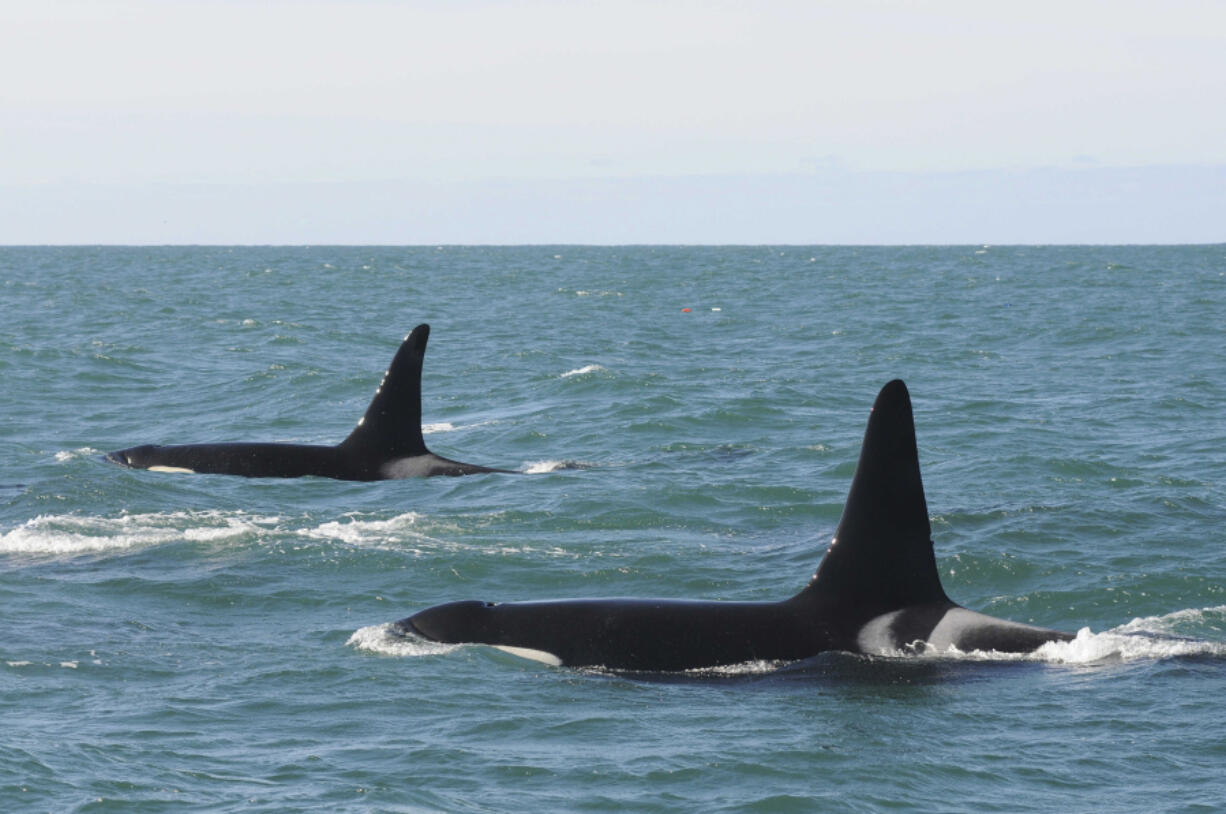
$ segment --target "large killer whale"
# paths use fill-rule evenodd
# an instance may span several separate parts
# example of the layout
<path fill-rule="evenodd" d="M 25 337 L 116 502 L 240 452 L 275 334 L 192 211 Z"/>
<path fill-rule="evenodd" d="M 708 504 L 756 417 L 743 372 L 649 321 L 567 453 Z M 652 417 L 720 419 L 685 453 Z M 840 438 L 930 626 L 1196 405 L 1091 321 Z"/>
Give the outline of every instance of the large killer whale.
<path fill-rule="evenodd" d="M 428 324 L 420 324 L 405 338 L 386 372 L 378 390 L 355 428 L 343 441 L 334 446 L 279 443 L 226 443 L 171 445 L 143 445 L 107 453 L 105 459 L 124 466 L 162 472 L 225 474 L 253 477 L 289 477 L 316 476 L 362 481 L 431 476 L 455 476 L 479 473 L 519 473 L 445 459 L 426 449 L 421 428 L 421 376 L 425 350 L 430 330 Z"/>
<path fill-rule="evenodd" d="M 617 598 L 511 602 L 462 601 L 433 606 L 392 624 L 396 631 L 443 643 L 481 643 L 558 666 L 593 667 L 634 672 L 679 671 L 758 661 L 798 661 L 831 650 L 876 654 L 927 648 L 1029 653 L 1047 642 L 1072 640 L 1072 634 L 994 618 L 959 606 L 947 597 L 938 575 L 920 470 L 910 395 L 902 380 L 893 380 L 880 391 L 870 415 L 858 463 L 837 531 L 812 580 L 797 595 L 779 602 L 739 602 Z"/>

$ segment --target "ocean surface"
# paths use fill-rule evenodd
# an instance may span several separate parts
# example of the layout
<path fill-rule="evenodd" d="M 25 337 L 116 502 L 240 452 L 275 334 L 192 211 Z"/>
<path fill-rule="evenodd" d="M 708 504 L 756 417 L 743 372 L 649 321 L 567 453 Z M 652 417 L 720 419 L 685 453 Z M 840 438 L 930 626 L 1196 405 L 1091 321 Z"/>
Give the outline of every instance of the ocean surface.
<path fill-rule="evenodd" d="M 1223 811 L 1226 797 L 1226 245 L 1190 247 L 574 247 L 0 248 L 0 811 L 877 812 Z M 445 647 L 393 636 L 388 623 L 442 601 L 618 596 L 775 601 L 797 592 L 812 575 L 838 522 L 873 397 L 895 376 L 909 384 L 940 574 L 949 596 L 976 611 L 1080 634 L 1034 655 L 819 656 L 805 662 L 653 676 L 554 668 L 482 646 Z M 147 442 L 276 441 L 335 444 L 354 427 L 402 338 L 422 321 L 433 326 L 422 385 L 427 444 L 449 458 L 532 473 L 365 483 L 171 474 L 124 469 L 102 460 L 103 452 Z"/>

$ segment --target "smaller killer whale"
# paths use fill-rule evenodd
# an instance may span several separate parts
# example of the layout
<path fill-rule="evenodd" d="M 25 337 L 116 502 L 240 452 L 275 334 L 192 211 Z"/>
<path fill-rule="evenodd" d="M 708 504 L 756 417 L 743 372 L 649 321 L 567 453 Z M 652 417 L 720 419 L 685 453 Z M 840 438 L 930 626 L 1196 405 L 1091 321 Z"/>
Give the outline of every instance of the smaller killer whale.
<path fill-rule="evenodd" d="M 498 603 L 477 601 L 453 602 L 428 608 L 393 624 L 396 631 L 443 643 L 481 643 L 553 665 L 639 672 L 679 671 L 758 661 L 784 662 L 801 660 L 831 650 L 874 655 L 930 647 L 938 650 L 1030 652 L 1047 642 L 1072 640 L 1072 634 L 994 618 L 961 607 L 948 599 L 938 576 L 920 471 L 910 396 L 902 380 L 893 380 L 880 391 L 872 409 L 857 466 L 837 531 L 814 577 L 800 593 L 781 602 L 733 602 L 666 599 L 587 599 Z"/>
<path fill-rule="evenodd" d="M 123 466 L 153 471 L 239 475 L 249 477 L 291 477 L 314 476 L 363 481 L 433 476 L 455 476 L 482 473 L 519 473 L 450 460 L 431 453 L 425 445 L 421 428 L 421 378 L 424 355 L 430 329 L 426 323 L 415 327 L 400 346 L 365 413 L 349 436 L 335 446 L 276 443 L 228 443 L 173 445 L 142 445 L 105 454 L 106 459 Z"/>

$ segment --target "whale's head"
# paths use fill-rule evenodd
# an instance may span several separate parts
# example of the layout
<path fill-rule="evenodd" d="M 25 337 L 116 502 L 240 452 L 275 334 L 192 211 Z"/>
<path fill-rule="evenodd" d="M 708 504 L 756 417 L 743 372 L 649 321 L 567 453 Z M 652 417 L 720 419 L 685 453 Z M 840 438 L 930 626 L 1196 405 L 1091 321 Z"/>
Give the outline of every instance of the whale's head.
<path fill-rule="evenodd" d="M 182 460 L 184 447 L 170 447 L 155 445 L 143 445 L 108 453 L 104 456 L 106 460 L 128 468 L 141 469 L 157 472 L 192 473 L 197 471 Z"/>
<path fill-rule="evenodd" d="M 401 627 L 424 638 L 443 643 L 459 643 L 488 642 L 495 603 L 475 600 L 466 600 L 447 603 L 428 608 L 398 622 Z"/>
<path fill-rule="evenodd" d="M 549 616 L 551 603 L 499 603 L 468 600 L 434 606 L 395 623 L 401 630 L 436 642 L 451 644 L 487 644 L 508 653 L 554 666 L 562 666 L 563 660 L 551 644 L 553 625 L 545 624 L 540 630 L 541 610 Z"/>

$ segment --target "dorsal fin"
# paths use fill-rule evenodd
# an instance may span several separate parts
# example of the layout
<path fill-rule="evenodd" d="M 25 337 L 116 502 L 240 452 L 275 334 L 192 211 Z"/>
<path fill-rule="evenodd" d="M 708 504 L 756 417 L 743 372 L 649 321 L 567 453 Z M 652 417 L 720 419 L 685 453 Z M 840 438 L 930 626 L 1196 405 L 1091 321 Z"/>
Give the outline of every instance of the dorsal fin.
<path fill-rule="evenodd" d="M 900 379 L 886 383 L 876 399 L 867 426 L 858 463 L 837 532 L 812 582 L 803 593 L 816 594 L 825 602 L 853 605 L 868 614 L 886 613 L 908 605 L 949 601 L 939 581 L 931 538 L 931 531 L 919 467 L 912 407 L 907 388 Z"/>
<path fill-rule="evenodd" d="M 353 431 L 339 446 L 346 450 L 360 449 L 385 460 L 394 458 L 428 454 L 421 431 L 421 376 L 425 350 L 430 330 L 428 324 L 420 324 L 408 335 L 395 355 L 363 417 Z"/>

